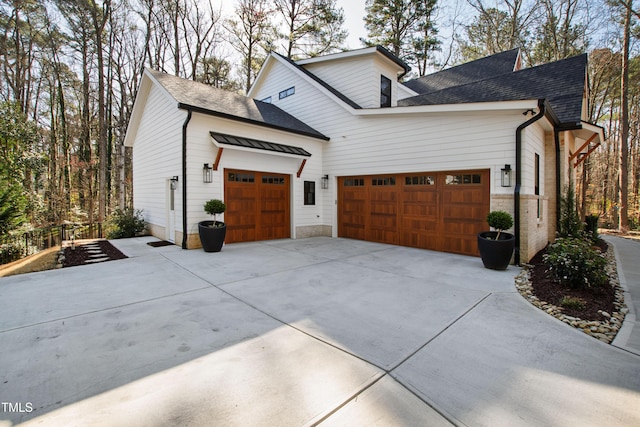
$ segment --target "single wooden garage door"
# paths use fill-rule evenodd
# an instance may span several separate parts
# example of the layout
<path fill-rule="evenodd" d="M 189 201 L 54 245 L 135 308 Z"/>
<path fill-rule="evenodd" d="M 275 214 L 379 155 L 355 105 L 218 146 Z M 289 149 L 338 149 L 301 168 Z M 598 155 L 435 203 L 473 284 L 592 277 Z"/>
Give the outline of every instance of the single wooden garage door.
<path fill-rule="evenodd" d="M 402 174 L 348 177 L 338 178 L 339 213 L 338 236 L 343 237 L 471 255 L 478 255 L 476 234 L 487 229 L 485 219 L 489 209 L 489 170 L 474 171 Z"/>
<path fill-rule="evenodd" d="M 286 238 L 290 238 L 290 188 L 288 175 L 253 171 L 225 170 L 225 201 L 227 208 L 225 214 L 225 222 L 227 226 L 226 243 Z"/>

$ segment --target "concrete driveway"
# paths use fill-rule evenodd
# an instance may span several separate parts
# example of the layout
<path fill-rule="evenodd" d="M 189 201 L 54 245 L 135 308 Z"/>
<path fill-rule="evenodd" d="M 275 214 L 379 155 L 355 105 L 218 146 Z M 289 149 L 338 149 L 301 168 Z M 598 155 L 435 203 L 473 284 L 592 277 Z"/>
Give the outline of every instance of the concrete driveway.
<path fill-rule="evenodd" d="M 520 270 L 512 266 L 505 272 L 488 271 L 477 258 L 344 239 L 316 238 L 227 245 L 221 253 L 209 254 L 199 250 L 184 251 L 175 246 L 153 248 L 145 244 L 153 237 L 113 241 L 130 259 L 0 279 L 0 427 L 17 424 L 34 425 L 176 426 L 425 425 L 513 426 L 518 425 L 640 426 L 640 355 L 599 342 L 530 306 L 516 291 L 512 280 Z"/>

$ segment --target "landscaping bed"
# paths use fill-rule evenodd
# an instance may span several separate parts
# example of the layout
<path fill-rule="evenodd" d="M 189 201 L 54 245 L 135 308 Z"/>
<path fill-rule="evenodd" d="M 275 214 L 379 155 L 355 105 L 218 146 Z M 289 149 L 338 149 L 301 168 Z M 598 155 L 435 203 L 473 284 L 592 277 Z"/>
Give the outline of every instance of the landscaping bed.
<path fill-rule="evenodd" d="M 624 292 L 619 283 L 614 250 L 601 240 L 598 245 L 607 261 L 605 269 L 609 281 L 601 286 L 574 288 L 558 282 L 544 261 L 545 249 L 535 256 L 516 279 L 516 286 L 519 291 L 530 303 L 567 324 L 571 325 L 596 338 L 608 343 L 612 342 L 616 335 L 628 310 L 624 303 Z"/>
<path fill-rule="evenodd" d="M 97 260 L 97 262 L 101 262 L 127 258 L 128 257 L 116 248 L 115 248 L 108 240 L 95 240 L 95 241 L 71 244 L 68 244 L 63 247 L 59 260 L 59 264 L 63 267 L 69 267 L 88 264 L 94 262 L 91 260 Z"/>

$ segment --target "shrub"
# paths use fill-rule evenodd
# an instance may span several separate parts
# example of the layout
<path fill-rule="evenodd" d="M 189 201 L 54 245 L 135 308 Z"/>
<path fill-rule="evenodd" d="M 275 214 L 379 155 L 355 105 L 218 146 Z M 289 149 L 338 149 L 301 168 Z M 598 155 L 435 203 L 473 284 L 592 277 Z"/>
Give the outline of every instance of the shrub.
<path fill-rule="evenodd" d="M 493 211 L 488 214 L 486 219 L 489 226 L 493 228 L 499 232 L 496 237 L 496 241 L 499 237 L 501 232 L 512 227 L 513 225 L 513 220 L 512 216 L 508 213 L 504 211 Z"/>
<path fill-rule="evenodd" d="M 0 264 L 4 264 L 20 259 L 22 256 L 23 250 L 22 246 L 18 243 L 14 242 L 8 242 L 0 245 Z"/>
<path fill-rule="evenodd" d="M 557 239 L 555 243 L 551 244 L 543 258 L 550 271 L 560 283 L 575 289 L 579 289 L 602 286 L 608 282 L 608 277 L 605 271 L 607 261 L 597 250 L 593 248 L 591 242 L 580 238 L 567 237 Z"/>
<path fill-rule="evenodd" d="M 598 229 L 599 215 L 587 215 L 585 218 L 585 232 L 588 237 L 595 243 L 599 238 Z"/>
<path fill-rule="evenodd" d="M 134 237 L 144 232 L 146 228 L 146 224 L 141 210 L 135 210 L 131 208 L 118 209 L 114 212 L 108 222 L 107 229 L 107 238 L 112 239 L 127 238 Z"/>
<path fill-rule="evenodd" d="M 568 307 L 566 308 L 577 310 L 581 310 L 585 308 L 586 304 L 584 300 L 578 297 L 566 296 L 564 296 L 560 301 L 560 305 L 563 307 Z"/>
<path fill-rule="evenodd" d="M 221 214 L 225 212 L 226 206 L 221 200 L 217 199 L 213 199 L 208 201 L 204 204 L 204 210 L 207 214 L 212 215 L 214 219 L 214 224 L 211 226 L 216 226 L 217 218 L 217 214 Z"/>
<path fill-rule="evenodd" d="M 573 237 L 577 238 L 581 236 L 582 230 L 582 224 L 576 206 L 576 200 L 574 188 L 571 182 L 565 190 L 565 194 L 561 199 L 561 207 L 560 220 L 558 232 L 558 236 L 564 238 L 569 237 Z"/>

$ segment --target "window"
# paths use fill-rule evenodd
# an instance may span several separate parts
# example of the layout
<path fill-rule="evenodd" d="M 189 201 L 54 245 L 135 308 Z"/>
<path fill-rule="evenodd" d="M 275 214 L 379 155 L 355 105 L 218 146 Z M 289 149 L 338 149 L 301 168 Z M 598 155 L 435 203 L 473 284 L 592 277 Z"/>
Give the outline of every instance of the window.
<path fill-rule="evenodd" d="M 481 184 L 481 174 L 461 174 L 459 175 L 447 175 L 445 181 L 446 185 L 472 184 Z"/>
<path fill-rule="evenodd" d="M 265 184 L 272 184 L 281 185 L 285 184 L 285 179 L 284 177 L 263 175 L 265 176 L 262 176 L 262 183 Z"/>
<path fill-rule="evenodd" d="M 535 155 L 534 174 L 534 193 L 536 196 L 540 196 L 540 155 L 536 153 Z M 537 218 L 540 219 L 542 215 L 541 210 L 541 202 L 540 197 L 537 197 Z"/>
<path fill-rule="evenodd" d="M 270 96 L 268 97 L 267 97 L 259 101 L 261 101 L 267 103 L 272 103 L 272 97 Z"/>
<path fill-rule="evenodd" d="M 435 178 L 432 176 L 414 176 L 410 177 L 405 177 L 405 185 L 435 185 Z"/>
<path fill-rule="evenodd" d="M 279 99 L 283 99 L 292 95 L 295 94 L 295 87 L 291 87 L 289 88 L 284 90 L 279 93 Z"/>
<path fill-rule="evenodd" d="M 252 173 L 237 173 L 232 172 L 228 173 L 228 181 L 233 182 L 238 182 L 253 183 L 255 180 L 255 175 Z"/>
<path fill-rule="evenodd" d="M 304 181 L 304 205 L 315 205 L 315 182 L 313 181 Z"/>
<path fill-rule="evenodd" d="M 364 179 L 360 178 L 348 178 L 344 180 L 344 182 L 343 186 L 347 187 L 360 186 L 364 186 Z"/>
<path fill-rule="evenodd" d="M 383 178 L 372 178 L 372 185 L 375 186 L 386 186 L 395 185 L 395 177 L 385 177 Z"/>
<path fill-rule="evenodd" d="M 381 75 L 380 88 L 380 108 L 387 107 L 391 107 L 391 80 L 385 76 Z"/>

